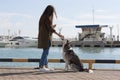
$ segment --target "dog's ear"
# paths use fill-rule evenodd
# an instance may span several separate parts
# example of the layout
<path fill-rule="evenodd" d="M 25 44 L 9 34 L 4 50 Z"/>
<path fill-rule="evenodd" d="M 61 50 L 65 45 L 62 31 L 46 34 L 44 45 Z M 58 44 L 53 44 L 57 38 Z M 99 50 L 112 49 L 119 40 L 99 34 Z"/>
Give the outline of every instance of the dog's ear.
<path fill-rule="evenodd" d="M 72 42 L 68 40 L 67 41 L 66 43 L 70 44 Z"/>
<path fill-rule="evenodd" d="M 69 43 L 69 40 L 67 40 L 67 43 Z"/>

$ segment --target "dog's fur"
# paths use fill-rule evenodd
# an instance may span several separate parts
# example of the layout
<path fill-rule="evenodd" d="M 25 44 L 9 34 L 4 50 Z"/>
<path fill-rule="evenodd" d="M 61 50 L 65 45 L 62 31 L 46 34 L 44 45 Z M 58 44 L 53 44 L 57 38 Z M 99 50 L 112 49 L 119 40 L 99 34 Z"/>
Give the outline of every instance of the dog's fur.
<path fill-rule="evenodd" d="M 63 55 L 62 53 L 63 57 L 63 58 L 65 62 L 65 69 L 67 72 L 69 67 L 74 71 L 84 71 L 83 66 L 83 65 L 80 60 L 79 58 L 75 53 L 70 45 L 70 42 L 68 40 L 64 40 L 63 43 Z"/>

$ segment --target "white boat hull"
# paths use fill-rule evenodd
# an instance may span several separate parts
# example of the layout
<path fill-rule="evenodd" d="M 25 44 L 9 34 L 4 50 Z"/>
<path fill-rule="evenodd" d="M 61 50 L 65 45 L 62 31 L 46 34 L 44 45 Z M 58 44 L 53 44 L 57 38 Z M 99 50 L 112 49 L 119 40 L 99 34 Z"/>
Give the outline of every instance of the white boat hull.
<path fill-rule="evenodd" d="M 0 47 L 6 47 L 4 46 L 9 43 L 6 42 L 0 41 Z"/>
<path fill-rule="evenodd" d="M 26 38 L 28 39 L 25 38 L 23 39 L 11 40 L 10 39 L 9 44 L 8 43 L 5 47 L 15 48 L 26 47 L 37 47 L 38 43 L 37 44 L 37 39 L 30 39 Z M 19 37 L 18 36 L 18 38 L 19 38 Z"/>

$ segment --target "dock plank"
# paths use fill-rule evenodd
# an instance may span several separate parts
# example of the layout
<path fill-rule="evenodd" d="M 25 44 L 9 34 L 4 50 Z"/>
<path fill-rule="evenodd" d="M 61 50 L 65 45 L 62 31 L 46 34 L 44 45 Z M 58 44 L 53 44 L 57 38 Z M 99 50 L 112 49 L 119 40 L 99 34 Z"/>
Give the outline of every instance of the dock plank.
<path fill-rule="evenodd" d="M 0 80 L 120 80 L 120 70 L 98 70 L 100 69 L 96 70 L 92 70 L 94 71 L 93 73 L 83 72 L 76 72 L 70 71 L 66 72 L 62 69 L 55 69 L 55 71 L 54 72 L 44 73 L 39 71 L 39 69 L 27 68 L 0 68 Z"/>

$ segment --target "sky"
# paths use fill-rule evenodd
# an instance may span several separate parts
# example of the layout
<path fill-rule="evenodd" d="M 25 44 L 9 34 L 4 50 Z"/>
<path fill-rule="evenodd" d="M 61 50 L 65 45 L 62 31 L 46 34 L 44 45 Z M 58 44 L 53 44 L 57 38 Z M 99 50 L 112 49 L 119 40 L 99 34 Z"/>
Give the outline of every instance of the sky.
<path fill-rule="evenodd" d="M 67 38 L 73 38 L 78 36 L 78 32 L 82 33 L 81 32 L 81 29 L 77 28 L 74 27 L 77 25 L 89 25 L 93 24 L 93 9 L 94 11 L 94 24 L 104 25 L 108 25 L 108 27 L 102 29 L 102 32 L 106 33 L 106 35 L 109 35 L 110 33 L 110 27 L 114 27 L 112 29 L 112 34 L 115 35 L 119 35 L 120 27 L 120 5 L 120 0 L 0 0 L 0 35 L 19 35 L 24 36 L 37 37 L 38 35 L 38 25 L 39 19 L 47 5 L 52 5 L 54 6 L 57 13 L 57 18 L 54 17 L 54 22 L 52 23 L 57 25 L 55 29 L 58 33 L 61 28 L 61 33 Z M 54 38 L 58 37 L 55 35 L 53 35 Z"/>

